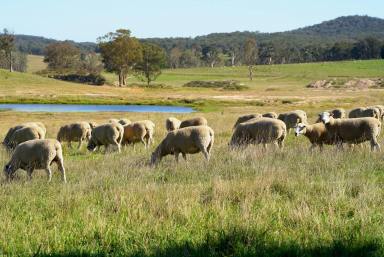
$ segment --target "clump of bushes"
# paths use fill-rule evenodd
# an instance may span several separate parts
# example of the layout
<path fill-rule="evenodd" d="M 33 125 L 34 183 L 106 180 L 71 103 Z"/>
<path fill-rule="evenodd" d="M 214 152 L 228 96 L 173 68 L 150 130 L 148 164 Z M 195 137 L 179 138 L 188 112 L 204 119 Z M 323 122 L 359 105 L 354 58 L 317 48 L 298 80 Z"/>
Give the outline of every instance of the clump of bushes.
<path fill-rule="evenodd" d="M 239 83 L 238 81 L 232 80 L 228 80 L 224 81 L 191 81 L 183 85 L 183 87 L 200 88 L 212 88 L 226 90 L 243 90 L 248 89 L 248 87 L 244 85 Z"/>
<path fill-rule="evenodd" d="M 87 84 L 91 85 L 95 85 L 100 86 L 105 84 L 106 82 L 106 78 L 103 76 L 99 74 L 90 74 L 86 75 L 74 74 L 56 74 L 58 75 L 48 76 L 55 79 L 57 79 L 67 81 L 71 81 L 71 82 Z"/>

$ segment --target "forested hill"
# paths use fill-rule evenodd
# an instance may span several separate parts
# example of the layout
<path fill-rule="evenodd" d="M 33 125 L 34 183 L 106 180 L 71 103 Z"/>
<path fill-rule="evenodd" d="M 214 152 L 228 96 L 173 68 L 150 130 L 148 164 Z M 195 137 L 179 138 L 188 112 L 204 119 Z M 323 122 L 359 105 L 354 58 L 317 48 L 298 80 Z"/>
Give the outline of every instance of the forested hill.
<path fill-rule="evenodd" d="M 251 37 L 256 39 L 258 51 L 257 64 L 273 64 L 342 60 L 353 59 L 369 59 L 384 58 L 384 19 L 365 16 L 345 16 L 315 25 L 284 32 L 272 33 L 248 32 L 217 33 L 191 38 L 156 38 L 140 39 L 143 41 L 157 44 L 164 48 L 167 54 L 167 67 L 183 67 L 237 65 L 244 63 L 244 42 Z M 23 53 L 42 55 L 46 46 L 56 40 L 32 36 L 18 35 L 16 43 L 18 49 Z M 94 43 L 73 43 L 84 51 L 95 51 L 98 46 Z"/>
<path fill-rule="evenodd" d="M 215 45 L 223 48 L 238 44 L 242 44 L 248 37 L 255 37 L 259 43 L 267 43 L 280 42 L 285 44 L 316 45 L 332 44 L 337 42 L 344 41 L 354 42 L 356 40 L 368 37 L 374 37 L 380 40 L 384 40 L 384 19 L 377 18 L 366 16 L 347 16 L 341 17 L 315 25 L 306 27 L 284 32 L 270 33 L 249 32 L 215 33 L 204 36 L 199 36 L 195 38 L 152 38 L 147 40 L 159 44 L 165 49 L 169 49 L 177 45 L 183 48 L 188 48 L 194 45 Z"/>
<path fill-rule="evenodd" d="M 59 42 L 58 40 L 50 39 L 38 36 L 22 35 L 16 35 L 16 47 L 19 51 L 24 53 L 38 55 L 42 55 L 44 54 L 44 50 L 48 45 L 52 43 Z M 75 45 L 83 51 L 95 51 L 97 46 L 95 43 L 91 42 L 83 42 L 79 43 L 72 41 L 67 41 L 72 43 Z"/>

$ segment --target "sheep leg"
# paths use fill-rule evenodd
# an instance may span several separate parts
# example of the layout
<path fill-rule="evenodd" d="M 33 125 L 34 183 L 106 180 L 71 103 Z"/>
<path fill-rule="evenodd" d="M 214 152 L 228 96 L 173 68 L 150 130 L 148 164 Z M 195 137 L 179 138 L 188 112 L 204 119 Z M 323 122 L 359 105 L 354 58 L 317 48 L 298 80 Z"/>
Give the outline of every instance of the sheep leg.
<path fill-rule="evenodd" d="M 121 153 L 121 147 L 119 143 L 115 140 L 113 144 L 116 146 L 117 146 L 118 152 L 119 153 Z"/>
<path fill-rule="evenodd" d="M 186 162 L 187 160 L 186 153 L 182 153 L 182 157 L 183 157 Z"/>
<path fill-rule="evenodd" d="M 28 180 L 32 180 L 32 178 L 33 168 L 29 167 L 27 171 Z"/>
<path fill-rule="evenodd" d="M 66 174 L 65 169 L 63 164 L 63 160 L 62 159 L 58 161 L 57 162 L 58 168 L 61 173 L 62 179 L 65 184 L 67 182 L 66 178 Z"/>
<path fill-rule="evenodd" d="M 52 176 L 52 172 L 49 166 L 47 166 L 47 168 L 45 170 L 48 176 L 48 182 L 51 182 Z"/>
<path fill-rule="evenodd" d="M 146 150 L 148 146 L 148 141 L 146 142 L 145 138 L 141 138 L 141 142 L 144 144 L 145 148 Z"/>
<path fill-rule="evenodd" d="M 179 156 L 180 152 L 176 151 L 174 153 L 175 159 L 178 164 L 179 161 Z"/>
<path fill-rule="evenodd" d="M 212 141 L 211 141 L 207 147 L 207 151 L 210 155 L 210 153 L 212 149 L 213 144 Z"/>
<path fill-rule="evenodd" d="M 79 144 L 77 148 L 79 150 L 81 148 L 83 141 L 83 139 L 80 139 Z"/>
<path fill-rule="evenodd" d="M 375 151 L 375 148 L 379 153 L 381 150 L 381 148 L 379 144 L 376 139 L 372 139 L 371 142 L 371 151 Z"/>
<path fill-rule="evenodd" d="M 68 145 L 72 150 L 72 145 L 70 140 L 68 143 Z"/>
<path fill-rule="evenodd" d="M 284 148 L 284 138 L 281 139 L 281 137 L 278 141 L 278 145 L 281 150 Z"/>

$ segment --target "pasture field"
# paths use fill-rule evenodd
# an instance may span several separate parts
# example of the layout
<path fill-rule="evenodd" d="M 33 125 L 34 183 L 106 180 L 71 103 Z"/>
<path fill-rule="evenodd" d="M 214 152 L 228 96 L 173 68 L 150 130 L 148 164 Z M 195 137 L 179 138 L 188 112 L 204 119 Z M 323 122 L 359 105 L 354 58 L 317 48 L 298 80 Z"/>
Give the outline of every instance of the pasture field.
<path fill-rule="evenodd" d="M 187 157 L 189 161 L 176 164 L 172 155 L 165 158 L 159 166 L 152 168 L 148 164 L 153 147 L 146 151 L 142 145 L 126 148 L 120 153 L 88 153 L 84 146 L 79 152 L 64 145 L 64 154 L 68 183 L 62 184 L 57 168 L 53 168 L 53 181 L 48 185 L 44 171 L 35 171 L 32 181 L 27 181 L 25 172 L 20 170 L 15 181 L 7 184 L 1 176 L 0 196 L 0 255 L 7 256 L 382 256 L 384 252 L 384 172 L 383 153 L 370 153 L 368 145 L 340 151 L 328 146 L 323 152 L 308 152 L 309 144 L 305 138 L 296 138 L 290 133 L 283 151 L 270 147 L 265 153 L 258 147 L 250 147 L 243 151 L 230 151 L 227 146 L 237 114 L 233 112 L 216 113 L 212 112 L 204 114 L 215 131 L 215 142 L 210 162 L 205 162 L 202 154 Z M 102 123 L 110 118 L 151 119 L 156 123 L 155 146 L 165 134 L 164 123 L 167 114 L 106 113 L 92 114 L 36 114 L 1 112 L 0 136 L 4 136 L 10 125 L 27 121 L 42 121 L 47 125 L 48 137 L 55 137 L 60 125 L 79 120 L 90 120 Z M 8 161 L 9 154 L 0 149 L 0 167 Z M 201 114 L 176 115 L 180 119 Z M 261 108 L 253 111 L 267 111 Z M 380 142 L 384 145 L 382 136 Z"/>
<path fill-rule="evenodd" d="M 0 102 L 73 103 L 133 103 L 189 105 L 198 108 L 198 113 L 171 115 L 181 119 L 203 115 L 215 132 L 215 141 L 210 162 L 206 162 L 201 154 L 187 156 L 189 161 L 176 164 L 172 156 L 168 156 L 156 168 L 148 165 L 151 153 L 166 133 L 164 123 L 169 114 L 146 113 L 20 113 L 5 111 L 0 112 L 0 135 L 2 139 L 10 126 L 27 121 L 41 121 L 46 124 L 49 138 L 55 138 L 60 125 L 81 120 L 103 123 L 110 119 L 123 117 L 133 120 L 152 119 L 156 124 L 155 145 L 147 150 L 141 145 L 123 148 L 122 153 L 88 153 L 84 145 L 80 151 L 63 146 L 68 183 L 63 185 L 54 166 L 53 182 L 47 184 L 45 171 L 34 171 L 33 181 L 27 181 L 25 172 L 20 170 L 12 183 L 7 183 L 0 176 L 0 256 L 229 256 L 384 256 L 384 164 L 383 153 L 371 153 L 368 145 L 342 151 L 328 146 L 322 151 L 308 152 L 310 144 L 307 139 L 289 134 L 283 151 L 269 147 L 265 153 L 260 147 L 252 146 L 242 151 L 229 151 L 228 144 L 236 118 L 241 114 L 274 111 L 279 112 L 298 109 L 306 110 L 312 123 L 318 112 L 333 107 L 349 108 L 384 103 L 383 89 L 356 90 L 334 89 L 320 90 L 308 89 L 304 86 L 314 80 L 330 78 L 384 77 L 384 61 L 365 61 L 256 67 L 254 82 L 247 81 L 246 67 L 208 69 L 166 70 L 158 82 L 170 87 L 149 89 L 144 87 L 117 88 L 110 86 L 95 87 L 58 81 L 31 74 L 10 73 L 0 70 Z M 250 87 L 242 91 L 226 91 L 211 89 L 182 88 L 183 83 L 194 80 L 222 80 L 235 79 Z M 0 147 L 0 168 L 9 160 L 9 154 Z M 113 82 L 115 77 L 107 73 L 108 80 Z M 380 143 L 384 147 L 384 136 L 380 135 Z M 129 83 L 138 83 L 133 77 Z"/>

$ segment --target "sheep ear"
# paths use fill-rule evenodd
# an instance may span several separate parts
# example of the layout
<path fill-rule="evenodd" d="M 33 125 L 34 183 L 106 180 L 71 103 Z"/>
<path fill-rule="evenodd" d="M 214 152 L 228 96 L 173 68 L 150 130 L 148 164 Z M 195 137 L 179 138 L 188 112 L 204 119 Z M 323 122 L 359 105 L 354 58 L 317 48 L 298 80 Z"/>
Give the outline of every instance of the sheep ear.
<path fill-rule="evenodd" d="M 329 113 L 331 118 L 332 117 L 335 115 L 333 113 Z"/>

